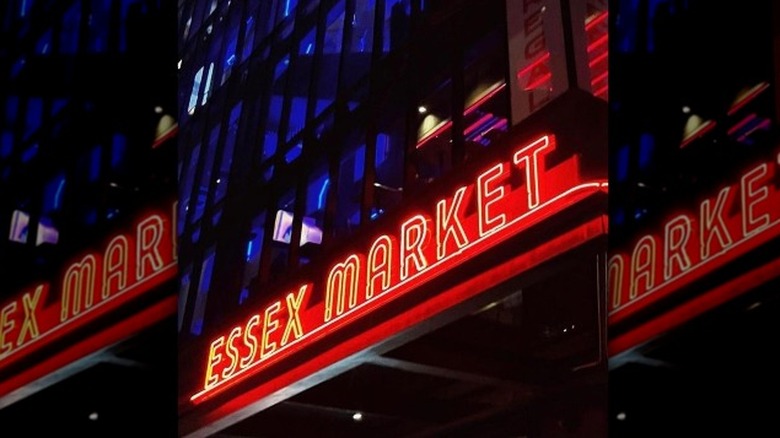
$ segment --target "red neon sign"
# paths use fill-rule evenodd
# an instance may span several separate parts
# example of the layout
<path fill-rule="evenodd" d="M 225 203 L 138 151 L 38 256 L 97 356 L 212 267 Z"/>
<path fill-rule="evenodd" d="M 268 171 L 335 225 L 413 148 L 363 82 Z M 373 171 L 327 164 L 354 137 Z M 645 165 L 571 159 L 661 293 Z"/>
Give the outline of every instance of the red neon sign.
<path fill-rule="evenodd" d="M 772 182 L 780 166 L 780 155 L 776 151 L 770 159 L 757 163 L 745 171 L 739 179 L 704 198 L 691 211 L 682 211 L 672 216 L 663 224 L 663 228 L 640 237 L 631 249 L 611 255 L 608 267 L 610 293 L 609 306 L 609 323 L 614 324 L 655 303 L 685 286 L 766 242 L 780 234 L 780 191 Z"/>
<path fill-rule="evenodd" d="M 378 309 L 401 296 L 411 293 L 424 284 L 566 208 L 600 191 L 606 191 L 606 181 L 583 182 L 579 175 L 578 156 L 573 156 L 554 166 L 547 166 L 544 159 L 556 148 L 553 135 L 545 135 L 513 151 L 507 160 L 494 164 L 468 184 L 457 188 L 450 195 L 435 202 L 428 211 L 413 211 L 395 230 L 378 235 L 367 245 L 344 255 L 329 268 L 320 282 L 305 282 L 283 293 L 229 330 L 211 339 L 204 364 L 203 387 L 190 399 L 197 403 L 249 376 L 262 372 L 268 367 Z"/>
<path fill-rule="evenodd" d="M 75 330 L 116 309 L 160 284 L 175 277 L 176 271 L 176 251 L 172 220 L 175 216 L 176 206 L 174 202 L 171 215 L 165 212 L 155 212 L 147 214 L 135 222 L 132 229 L 110 237 L 104 246 L 77 257 L 64 268 L 58 282 L 44 282 L 30 286 L 0 306 L 0 370 L 41 349 Z M 56 294 L 53 299 L 48 298 L 52 294 Z"/>

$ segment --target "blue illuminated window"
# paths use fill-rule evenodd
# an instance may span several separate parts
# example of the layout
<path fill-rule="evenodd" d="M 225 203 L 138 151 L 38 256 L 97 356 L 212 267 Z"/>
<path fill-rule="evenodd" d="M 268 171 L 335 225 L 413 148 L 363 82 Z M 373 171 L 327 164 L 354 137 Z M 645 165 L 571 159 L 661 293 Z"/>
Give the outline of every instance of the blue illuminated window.
<path fill-rule="evenodd" d="M 294 72 L 292 75 L 295 79 L 294 90 L 291 100 L 291 104 L 286 138 L 288 142 L 305 127 L 308 104 L 308 93 L 311 77 L 313 65 L 312 60 L 315 49 L 315 32 L 313 29 L 303 38 L 299 44 L 298 50 L 299 54 L 295 63 Z"/>
<path fill-rule="evenodd" d="M 319 69 L 316 81 L 316 90 L 315 117 L 320 115 L 324 111 L 333 103 L 338 89 L 340 60 L 343 32 L 344 12 L 344 2 L 340 1 L 331 8 L 327 15 L 325 39 L 323 49 L 323 55 L 319 62 Z"/>
<path fill-rule="evenodd" d="M 190 206 L 191 195 L 200 154 L 201 145 L 199 144 L 194 147 L 189 155 L 185 160 L 185 167 L 183 179 L 180 179 L 179 192 L 179 196 L 180 200 L 178 218 L 178 233 L 183 232 L 184 224 L 187 213 L 191 207 Z"/>
<path fill-rule="evenodd" d="M 309 179 L 307 188 L 305 212 L 303 223 L 301 243 L 303 244 L 308 243 L 321 244 L 324 226 L 324 216 L 330 184 L 327 164 L 321 163 L 314 171 Z"/>
<path fill-rule="evenodd" d="M 216 182 L 215 202 L 223 198 L 227 190 L 230 173 L 238 130 L 242 107 L 241 101 L 232 108 L 230 115 L 229 123 L 222 155 L 219 171 Z"/>
<path fill-rule="evenodd" d="M 617 37 L 619 40 L 619 50 L 624 53 L 629 53 L 636 50 L 636 46 L 638 22 L 638 0 L 620 0 L 619 6 L 620 10 L 616 22 Z"/>
<path fill-rule="evenodd" d="M 19 103 L 19 98 L 16 96 L 10 96 L 6 98 L 6 119 L 9 125 L 11 125 L 15 123 L 17 119 Z"/>
<path fill-rule="evenodd" d="M 62 201 L 64 194 L 64 190 L 66 182 L 65 175 L 61 173 L 50 180 L 46 185 L 44 189 L 42 212 L 44 214 L 61 209 Z"/>
<path fill-rule="evenodd" d="M 127 150 L 127 138 L 120 134 L 115 134 L 113 137 L 112 144 L 111 167 L 115 169 L 121 166 L 125 158 Z"/>
<path fill-rule="evenodd" d="M 30 146 L 22 152 L 21 157 L 21 159 L 23 163 L 27 163 L 33 159 L 37 154 L 39 150 L 39 146 L 37 143 Z"/>
<path fill-rule="evenodd" d="M 287 55 L 275 66 L 274 73 L 274 80 L 278 79 L 286 72 L 288 67 L 289 67 L 290 59 L 289 55 Z"/>
<path fill-rule="evenodd" d="M 177 310 L 177 329 L 181 331 L 183 324 L 184 317 L 186 309 L 186 305 L 188 298 L 191 281 L 190 281 L 192 266 L 188 266 L 182 273 L 179 278 L 179 290 Z"/>
<path fill-rule="evenodd" d="M 209 142 L 205 151 L 205 155 L 200 176 L 200 181 L 195 200 L 195 210 L 192 219 L 193 222 L 198 220 L 202 217 L 206 204 L 210 188 L 213 165 L 217 147 L 220 131 L 220 124 L 211 129 L 209 137 Z"/>
<path fill-rule="evenodd" d="M 363 141 L 362 133 L 358 132 L 349 142 L 354 145 L 341 159 L 339 171 L 337 209 L 337 225 L 340 233 L 351 231 L 360 224 L 360 209 L 363 190 L 362 189 L 365 167 L 365 145 Z"/>
<path fill-rule="evenodd" d="M 238 62 L 238 59 L 236 53 L 237 47 L 238 33 L 239 29 L 237 27 L 229 28 L 229 34 L 227 40 L 227 45 L 223 57 L 222 79 L 220 81 L 223 85 L 229 77 L 233 69 Z"/>
<path fill-rule="evenodd" d="M 19 12 L 19 16 L 21 17 L 25 17 L 28 13 L 33 4 L 33 0 L 21 0 L 20 3 Z"/>
<path fill-rule="evenodd" d="M 128 15 L 131 5 L 137 3 L 138 0 L 121 0 L 121 16 L 119 21 L 121 26 L 119 32 L 119 50 L 123 52 L 127 49 L 127 31 L 126 26 L 128 22 Z M 190 24 L 192 19 L 190 17 Z"/>
<path fill-rule="evenodd" d="M 642 169 L 646 168 L 650 163 L 652 159 L 654 147 L 655 147 L 654 138 L 651 133 L 644 133 L 640 135 L 639 152 L 639 167 Z"/>
<path fill-rule="evenodd" d="M 84 223 L 88 225 L 92 225 L 96 224 L 98 215 L 96 209 L 94 208 L 90 208 L 84 215 Z"/>
<path fill-rule="evenodd" d="M 298 158 L 299 158 L 302 152 L 302 145 L 299 141 L 298 143 L 291 147 L 285 155 L 285 160 L 287 163 L 291 163 Z"/>
<path fill-rule="evenodd" d="M 95 146 L 91 151 L 89 157 L 89 169 L 88 180 L 91 182 L 97 181 L 98 177 L 99 179 L 101 164 L 101 159 L 102 151 L 100 146 Z"/>
<path fill-rule="evenodd" d="M 9 157 L 13 149 L 13 136 L 12 132 L 7 131 L 3 131 L 0 140 L 0 158 L 4 158 Z"/>
<path fill-rule="evenodd" d="M 54 99 L 52 102 L 51 111 L 51 115 L 55 115 L 61 110 L 64 108 L 68 101 L 65 99 Z"/>
<path fill-rule="evenodd" d="M 617 209 L 611 216 L 611 217 L 615 224 L 620 225 L 622 225 L 625 221 L 625 211 L 622 209 Z"/>
<path fill-rule="evenodd" d="M 345 87 L 349 88 L 361 78 L 367 75 L 369 69 L 371 64 L 371 53 L 373 49 L 374 19 L 375 6 L 374 1 L 363 1 L 356 4 L 356 9 L 351 21 L 352 32 L 349 51 L 350 55 L 346 57 L 346 61 L 342 71 L 342 80 Z"/>
<path fill-rule="evenodd" d="M 210 63 L 205 82 L 203 94 L 201 102 L 201 105 L 204 105 L 208 100 L 211 94 L 211 90 L 212 86 L 214 69 L 214 62 Z"/>
<path fill-rule="evenodd" d="M 264 234 L 266 222 L 266 214 L 264 211 L 252 221 L 250 233 L 245 250 L 245 257 L 246 263 L 244 269 L 242 285 L 242 293 L 238 300 L 240 304 L 249 296 L 249 287 L 253 280 L 258 276 L 264 239 Z"/>
<path fill-rule="evenodd" d="M 383 38 L 383 51 L 387 52 L 400 46 L 407 37 L 410 29 L 410 23 L 411 7 L 410 0 L 386 0 L 385 7 Z"/>
<path fill-rule="evenodd" d="M 242 60 L 247 59 L 251 54 L 254 47 L 253 45 L 254 41 L 255 23 L 255 18 L 250 16 L 246 20 L 245 24 L 244 37 L 242 52 Z"/>
<path fill-rule="evenodd" d="M 297 5 L 297 0 L 279 0 L 278 5 L 277 22 L 278 22 L 294 14 L 295 9 Z"/>
<path fill-rule="evenodd" d="M 36 44 L 35 52 L 42 55 L 48 55 L 51 51 L 52 35 L 52 31 L 48 30 L 41 36 Z"/>
<path fill-rule="evenodd" d="M 266 120 L 266 127 L 264 136 L 263 149 L 261 160 L 264 161 L 271 157 L 276 152 L 278 139 L 278 133 L 281 111 L 282 113 L 283 97 L 279 95 L 270 96 L 268 113 Z"/>
<path fill-rule="evenodd" d="M 616 177 L 618 181 L 624 181 L 628 178 L 629 162 L 629 153 L 630 149 L 628 145 L 624 145 L 619 148 L 618 152 L 617 161 L 617 168 Z"/>
<path fill-rule="evenodd" d="M 200 335 L 202 332 L 208 295 L 210 288 L 212 278 L 215 254 L 213 246 L 206 254 L 204 261 L 202 263 L 195 304 L 190 330 L 192 334 Z"/>
<path fill-rule="evenodd" d="M 81 15 L 81 2 L 76 0 L 72 5 L 64 14 L 60 34 L 59 42 L 60 52 L 63 54 L 75 54 L 78 50 Z"/>
<path fill-rule="evenodd" d="M 89 27 L 88 48 L 91 52 L 98 53 L 107 51 L 107 44 L 109 32 L 111 0 L 92 0 L 90 14 L 88 22 Z"/>
<path fill-rule="evenodd" d="M 197 105 L 198 99 L 204 68 L 205 67 L 201 67 L 196 73 L 194 77 L 190 97 L 188 104 L 188 111 L 191 115 L 193 113 Z"/>
<path fill-rule="evenodd" d="M 25 138 L 29 138 L 29 136 L 40 128 L 42 122 L 43 110 L 43 102 L 41 98 L 30 98 L 27 103 L 27 107 L 25 131 Z"/>

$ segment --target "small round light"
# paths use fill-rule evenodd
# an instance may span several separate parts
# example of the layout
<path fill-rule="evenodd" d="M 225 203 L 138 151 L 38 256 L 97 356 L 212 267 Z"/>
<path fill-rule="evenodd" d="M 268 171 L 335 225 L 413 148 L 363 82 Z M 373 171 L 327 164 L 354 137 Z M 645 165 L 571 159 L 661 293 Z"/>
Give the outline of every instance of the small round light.
<path fill-rule="evenodd" d="M 419 106 L 418 108 L 418 112 L 421 114 L 423 114 L 427 112 L 428 111 L 426 107 L 424 106 Z"/>
<path fill-rule="evenodd" d="M 358 422 L 362 421 L 363 417 L 363 415 L 361 412 L 357 412 L 352 415 L 352 419 L 356 422 Z"/>
<path fill-rule="evenodd" d="M 160 106 L 155 106 L 154 108 L 154 112 L 157 114 L 161 114 L 163 112 L 163 108 Z"/>
<path fill-rule="evenodd" d="M 616 418 L 620 421 L 624 421 L 626 418 L 626 414 L 625 412 L 621 412 L 617 414 Z"/>
<path fill-rule="evenodd" d="M 682 112 L 686 114 L 689 114 L 691 112 L 691 108 L 687 105 L 682 107 Z"/>
<path fill-rule="evenodd" d="M 92 421 L 97 421 L 99 416 L 97 412 L 93 412 L 89 414 L 88 418 Z"/>

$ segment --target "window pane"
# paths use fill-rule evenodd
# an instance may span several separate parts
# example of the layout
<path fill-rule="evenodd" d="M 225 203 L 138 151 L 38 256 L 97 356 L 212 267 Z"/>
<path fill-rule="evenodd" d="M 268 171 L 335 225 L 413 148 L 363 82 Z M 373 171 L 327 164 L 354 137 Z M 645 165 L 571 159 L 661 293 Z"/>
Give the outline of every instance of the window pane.
<path fill-rule="evenodd" d="M 280 125 L 283 102 L 283 97 L 286 78 L 290 60 L 288 55 L 278 62 L 274 70 L 274 82 L 272 87 L 267 109 L 266 111 L 261 161 L 265 161 L 273 155 L 277 149 L 278 139 L 278 133 Z"/>
<path fill-rule="evenodd" d="M 194 311 L 190 330 L 192 334 L 199 335 L 202 331 L 208 295 L 212 277 L 215 253 L 213 246 L 206 254 L 206 256 L 202 264 L 199 281 Z"/>
<path fill-rule="evenodd" d="M 419 102 L 418 107 L 419 119 L 417 131 L 416 157 L 415 162 L 418 181 L 429 182 L 444 175 L 451 168 L 451 153 L 452 121 L 451 117 L 452 103 L 452 91 L 451 80 L 447 79 L 443 84 L 435 88 L 433 92 Z"/>
<path fill-rule="evenodd" d="M 327 164 L 321 163 L 310 176 L 307 188 L 305 214 L 303 220 L 300 244 L 302 247 L 301 262 L 306 263 L 313 254 L 317 246 L 322 243 L 325 210 L 330 184 Z"/>
<path fill-rule="evenodd" d="M 403 112 L 396 112 L 395 114 L 381 119 L 375 147 L 375 176 L 373 204 L 370 216 L 374 219 L 401 203 L 404 173 L 405 129 L 405 120 Z"/>
<path fill-rule="evenodd" d="M 224 147 L 222 153 L 222 157 L 217 178 L 215 182 L 216 184 L 215 202 L 221 200 L 225 195 L 227 190 L 235 145 L 239 127 L 239 123 L 242 109 L 242 101 L 235 105 L 231 111 L 229 123 L 226 135 Z"/>
<path fill-rule="evenodd" d="M 331 105 L 335 99 L 338 87 L 338 80 L 341 50 L 341 41 L 343 34 L 344 6 L 343 0 L 333 6 L 328 13 L 326 21 L 326 26 L 325 39 L 322 56 L 319 63 L 319 68 L 315 92 L 316 98 L 315 117 L 320 115 L 323 111 Z"/>
<path fill-rule="evenodd" d="M 50 180 L 45 187 L 43 200 L 42 213 L 45 214 L 55 210 L 59 210 L 62 205 L 62 202 L 66 181 L 64 173 L 60 173 Z"/>
<path fill-rule="evenodd" d="M 185 268 L 179 278 L 179 290 L 177 312 L 177 327 L 178 331 L 181 331 L 189 293 L 190 285 L 191 267 Z"/>
<path fill-rule="evenodd" d="M 187 212 L 191 209 L 190 203 L 194 181 L 200 154 L 201 145 L 197 144 L 192 150 L 189 156 L 185 161 L 186 164 L 184 176 L 180 181 L 179 192 L 180 204 L 179 202 L 178 225 L 178 234 L 182 233 Z"/>
<path fill-rule="evenodd" d="M 92 6 L 88 20 L 89 30 L 88 49 L 94 53 L 105 52 L 107 48 L 110 19 L 110 14 L 111 0 L 92 0 Z"/>
<path fill-rule="evenodd" d="M 190 98 L 188 104 L 188 113 L 193 114 L 197 104 L 199 92 L 200 90 L 204 67 L 201 67 L 196 73 L 193 80 L 193 85 L 192 85 Z"/>
<path fill-rule="evenodd" d="M 383 51 L 387 52 L 400 46 L 407 37 L 410 30 L 410 19 L 411 9 L 410 0 L 386 0 L 385 7 L 383 38 Z"/>
<path fill-rule="evenodd" d="M 253 282 L 257 281 L 259 270 L 264 239 L 264 233 L 267 215 L 264 211 L 254 219 L 251 225 L 251 229 L 248 241 L 246 246 L 245 261 L 246 261 L 244 271 L 242 285 L 242 291 L 239 299 L 239 303 L 243 303 L 248 297 Z"/>
<path fill-rule="evenodd" d="M 295 198 L 295 192 L 292 188 L 280 198 L 277 209 L 274 213 L 274 229 L 272 238 L 271 263 L 271 276 L 274 280 L 288 264 L 289 246 L 292 237 L 293 229 L 293 221 Z"/>
<path fill-rule="evenodd" d="M 373 1 L 361 1 L 356 3 L 356 9 L 350 24 L 352 33 L 349 50 L 346 60 L 343 77 L 344 86 L 348 88 L 356 83 L 361 78 L 367 74 L 371 64 L 371 57 L 373 41 L 373 31 L 375 2 Z"/>
<path fill-rule="evenodd" d="M 63 16 L 59 42 L 60 53 L 65 54 L 75 54 L 78 49 L 80 27 L 81 9 L 80 1 L 76 1 L 65 13 Z"/>
<path fill-rule="evenodd" d="M 465 93 L 464 126 L 463 135 L 467 157 L 478 153 L 483 147 L 488 146 L 507 131 L 509 108 L 505 77 L 507 66 L 502 42 L 503 34 L 499 32 L 492 32 L 467 47 L 465 54 L 464 87 Z"/>
<path fill-rule="evenodd" d="M 313 29 L 302 39 L 299 45 L 298 56 L 295 63 L 292 74 L 292 81 L 290 84 L 291 106 L 288 124 L 288 130 L 286 138 L 288 141 L 302 130 L 306 121 L 307 106 L 315 49 L 315 32 Z"/>
<path fill-rule="evenodd" d="M 205 208 L 209 192 L 215 155 L 218 144 L 220 130 L 220 126 L 218 125 L 211 129 L 208 146 L 205 151 L 206 154 L 200 176 L 200 183 L 198 187 L 194 214 L 192 218 L 192 222 L 199 220 L 202 216 Z"/>
<path fill-rule="evenodd" d="M 361 130 L 356 130 L 347 139 L 347 146 L 346 151 L 343 155 L 340 163 L 338 185 L 336 229 L 337 234 L 342 235 L 351 233 L 360 223 L 360 211 L 365 171 L 365 133 Z"/>

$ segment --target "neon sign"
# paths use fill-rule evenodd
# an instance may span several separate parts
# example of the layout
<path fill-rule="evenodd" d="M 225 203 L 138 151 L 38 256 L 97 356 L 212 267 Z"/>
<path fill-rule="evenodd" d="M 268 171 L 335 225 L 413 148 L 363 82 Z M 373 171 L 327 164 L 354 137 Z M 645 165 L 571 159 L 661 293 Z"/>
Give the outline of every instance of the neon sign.
<path fill-rule="evenodd" d="M 657 232 L 644 235 L 638 238 L 630 250 L 617 253 L 611 256 L 608 266 L 609 282 L 609 323 L 614 324 L 641 310 L 764 243 L 780 234 L 780 191 L 774 182 L 780 165 L 780 155 L 776 151 L 772 159 L 760 162 L 747 169 L 739 179 L 704 198 L 692 211 L 683 211 L 670 217 Z"/>
<path fill-rule="evenodd" d="M 171 215 L 160 211 L 149 213 L 135 222 L 132 229 L 110 237 L 101 249 L 95 249 L 77 257 L 63 269 L 59 282 L 44 282 L 30 286 L 0 306 L 0 370 L 108 313 L 168 280 L 176 277 L 176 244 L 172 224 L 175 220 L 176 206 L 174 202 Z"/>
<path fill-rule="evenodd" d="M 304 281 L 284 292 L 230 329 L 211 339 L 204 362 L 203 385 L 190 399 L 197 403 L 251 375 L 255 375 L 318 340 L 330 335 L 398 298 L 418 290 L 422 286 L 560 211 L 596 193 L 606 191 L 606 181 L 583 182 L 579 174 L 579 156 L 574 155 L 551 167 L 547 159 L 556 148 L 554 135 L 545 135 L 515 149 L 506 160 L 493 164 L 466 185 L 458 187 L 449 195 L 422 209 L 410 212 L 394 229 L 378 235 L 367 244 L 345 253 L 331 264 L 319 281 Z"/>

